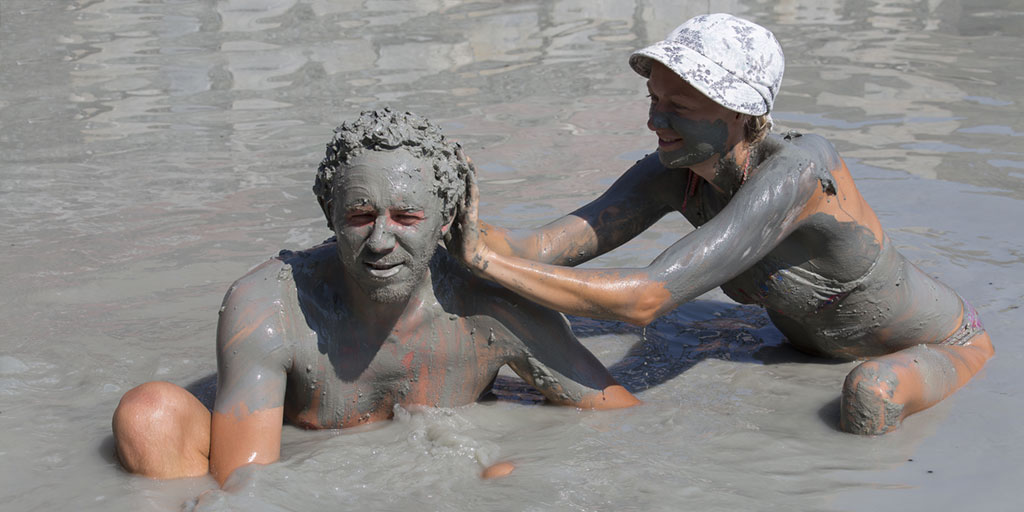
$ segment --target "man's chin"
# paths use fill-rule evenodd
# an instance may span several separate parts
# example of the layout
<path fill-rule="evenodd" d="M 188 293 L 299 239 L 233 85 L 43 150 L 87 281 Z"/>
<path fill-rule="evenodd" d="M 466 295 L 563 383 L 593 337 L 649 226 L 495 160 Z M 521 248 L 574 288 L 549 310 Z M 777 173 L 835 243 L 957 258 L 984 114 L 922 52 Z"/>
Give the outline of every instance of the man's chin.
<path fill-rule="evenodd" d="M 376 287 L 372 287 L 364 290 L 371 301 L 384 304 L 392 304 L 407 301 L 411 295 L 412 290 L 412 286 L 406 283 L 388 285 Z"/>
<path fill-rule="evenodd" d="M 382 304 L 393 304 L 408 301 L 418 287 L 423 283 L 423 278 L 427 275 L 426 268 L 420 268 L 415 265 L 403 267 L 401 272 L 387 278 L 375 277 L 366 273 L 351 275 L 352 279 L 370 301 Z"/>
<path fill-rule="evenodd" d="M 368 297 L 371 301 L 384 304 L 391 304 L 403 302 L 409 298 L 409 294 L 387 289 L 380 289 L 378 290 L 374 290 L 368 293 Z"/>

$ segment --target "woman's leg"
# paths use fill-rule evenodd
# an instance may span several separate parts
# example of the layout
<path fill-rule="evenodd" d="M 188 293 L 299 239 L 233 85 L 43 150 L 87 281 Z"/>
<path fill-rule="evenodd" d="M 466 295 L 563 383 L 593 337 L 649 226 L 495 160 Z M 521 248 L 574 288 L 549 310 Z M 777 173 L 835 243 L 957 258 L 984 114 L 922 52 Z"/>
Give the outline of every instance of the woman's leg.
<path fill-rule="evenodd" d="M 119 459 L 127 471 L 153 478 L 164 479 L 200 476 L 208 473 L 211 415 L 204 405 L 188 391 L 176 385 L 166 382 L 149 382 L 132 389 L 123 396 L 114 414 L 112 425 Z"/>
<path fill-rule="evenodd" d="M 882 434 L 896 429 L 905 417 L 932 406 L 951 394 L 968 382 L 994 353 L 990 338 L 984 330 L 980 330 L 975 336 L 962 345 L 938 343 L 917 345 L 866 361 L 852 370 L 845 380 L 841 401 L 840 426 L 843 431 L 860 434 Z"/>

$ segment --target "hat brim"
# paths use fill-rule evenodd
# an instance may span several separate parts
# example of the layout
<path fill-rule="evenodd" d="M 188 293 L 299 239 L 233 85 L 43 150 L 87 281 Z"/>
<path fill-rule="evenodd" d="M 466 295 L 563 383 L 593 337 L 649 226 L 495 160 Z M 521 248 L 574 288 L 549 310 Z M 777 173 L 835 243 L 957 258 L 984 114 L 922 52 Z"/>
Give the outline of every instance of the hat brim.
<path fill-rule="evenodd" d="M 659 62 L 710 99 L 730 110 L 749 115 L 760 116 L 769 112 L 765 99 L 751 86 L 718 64 L 688 47 L 671 41 L 663 41 L 634 52 L 629 59 L 629 64 L 634 71 L 644 77 L 649 79 L 653 62 Z"/>

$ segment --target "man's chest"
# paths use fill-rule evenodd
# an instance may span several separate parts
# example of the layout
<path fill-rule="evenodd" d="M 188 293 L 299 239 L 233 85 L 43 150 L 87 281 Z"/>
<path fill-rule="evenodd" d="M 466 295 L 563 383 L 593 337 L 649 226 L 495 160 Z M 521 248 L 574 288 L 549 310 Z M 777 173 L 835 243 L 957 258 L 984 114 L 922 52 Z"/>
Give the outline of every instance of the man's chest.
<path fill-rule="evenodd" d="M 287 419 L 296 425 L 307 428 L 343 428 L 391 418 L 395 405 L 409 406 L 416 405 L 451 407 L 472 403 L 489 387 L 499 368 L 510 359 L 508 351 L 487 342 L 487 334 L 443 325 L 432 325 L 405 336 L 394 334 L 382 343 L 369 343 L 364 340 L 344 337 L 343 333 L 331 340 L 321 340 L 313 346 L 300 347 L 295 356 L 288 380 L 285 408 Z"/>

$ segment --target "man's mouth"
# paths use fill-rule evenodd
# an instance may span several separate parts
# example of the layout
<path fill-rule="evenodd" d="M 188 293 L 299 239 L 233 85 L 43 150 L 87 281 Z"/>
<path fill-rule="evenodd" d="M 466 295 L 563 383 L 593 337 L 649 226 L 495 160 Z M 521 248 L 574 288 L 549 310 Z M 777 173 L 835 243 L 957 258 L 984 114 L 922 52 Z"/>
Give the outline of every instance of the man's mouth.
<path fill-rule="evenodd" d="M 382 279 L 391 277 L 397 274 L 401 269 L 404 263 L 400 262 L 391 263 L 383 262 L 365 262 L 369 274 L 377 278 L 381 278 Z"/>

